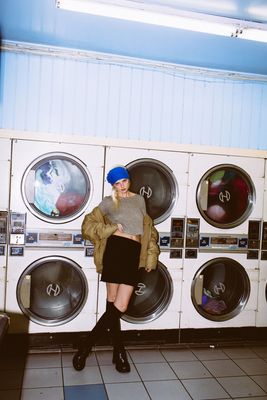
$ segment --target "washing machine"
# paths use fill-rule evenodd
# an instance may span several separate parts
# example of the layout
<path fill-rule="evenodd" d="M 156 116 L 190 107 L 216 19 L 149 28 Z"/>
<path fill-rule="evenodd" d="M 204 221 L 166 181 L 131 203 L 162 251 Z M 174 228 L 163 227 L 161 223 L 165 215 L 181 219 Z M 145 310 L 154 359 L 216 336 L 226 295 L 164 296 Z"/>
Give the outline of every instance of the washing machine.
<path fill-rule="evenodd" d="M 0 206 L 0 210 L 5 211 L 3 210 L 8 211 L 9 205 L 9 200 L 10 178 L 10 171 L 11 149 L 11 140 L 2 138 L 0 138 L 1 153 L 0 154 L 0 177 L 1 187 Z"/>
<path fill-rule="evenodd" d="M 188 154 L 175 152 L 138 149 L 134 148 L 120 148 L 110 147 L 106 149 L 105 168 L 105 177 L 110 169 L 118 165 L 123 165 L 127 167 L 131 180 L 131 184 L 130 191 L 141 194 L 144 198 L 146 203 L 147 212 L 153 220 L 156 227 L 159 232 L 170 232 L 171 228 L 171 217 L 184 217 L 186 213 L 187 181 L 188 175 Z M 111 194 L 111 187 L 105 180 L 104 195 L 106 196 Z"/>
<path fill-rule="evenodd" d="M 10 318 L 10 333 L 40 333 L 73 332 L 87 331 L 92 329 L 96 322 L 97 293 L 98 289 L 98 276 L 91 256 L 87 257 L 80 233 L 76 232 L 71 233 L 50 231 L 33 232 L 27 232 L 25 245 L 10 245 L 8 257 L 7 288 L 5 309 Z"/>
<path fill-rule="evenodd" d="M 131 180 L 131 191 L 141 194 L 145 199 L 147 211 L 154 223 L 160 235 L 160 244 L 161 250 L 157 270 L 148 273 L 141 268 L 139 279 L 130 302 L 127 312 L 123 317 L 122 330 L 178 329 L 179 325 L 183 259 L 182 253 L 183 241 L 183 232 L 178 232 L 178 224 L 181 231 L 183 228 L 186 209 L 188 158 L 188 154 L 168 151 L 161 151 L 130 148 L 119 148 L 111 147 L 106 149 L 105 168 L 105 176 L 110 169 L 117 165 L 123 165 L 127 167 Z M 99 303 L 99 316 L 103 312 L 105 305 L 105 296 L 102 285 Z M 110 185 L 105 181 L 104 195 L 110 195 L 111 191 Z M 175 242 L 171 242 L 171 233 L 174 229 Z"/>
<path fill-rule="evenodd" d="M 235 234 L 248 234 L 249 224 L 249 220 L 256 220 L 260 221 L 262 219 L 263 205 L 264 179 L 264 159 L 259 158 L 201 154 L 191 154 L 189 164 L 188 188 L 187 215 L 188 218 L 198 218 L 200 222 L 200 232 L 205 233 L 221 233 L 225 231 Z"/>
<path fill-rule="evenodd" d="M 25 216 L 26 230 L 50 229 L 60 224 L 63 230 L 75 230 L 80 229 L 85 212 L 98 204 L 102 197 L 104 148 L 100 146 L 36 141 L 14 140 L 12 154 L 12 171 L 10 208 L 12 212 L 21 214 Z"/>
<path fill-rule="evenodd" d="M 0 208 L 0 311 L 4 310 L 5 291 L 6 271 L 7 253 L 8 231 L 7 232 L 8 224 L 9 196 L 10 186 L 10 171 L 11 149 L 11 141 L 8 139 L 0 138 L 0 145 L 1 149 L 0 156 L 0 179 L 1 185 Z"/>
<path fill-rule="evenodd" d="M 253 250 L 251 257 L 248 258 L 247 241 L 247 237 L 243 238 L 242 235 L 226 234 L 221 235 L 217 234 L 200 235 L 200 249 L 186 249 L 185 255 L 183 273 L 182 298 L 181 305 L 181 329 L 190 328 L 214 328 L 237 327 L 255 327 L 258 297 L 259 261 Z"/>
<path fill-rule="evenodd" d="M 121 323 L 122 330 L 128 331 L 133 330 L 143 331 L 144 330 L 178 329 L 180 322 L 180 309 L 182 278 L 182 259 L 170 258 L 169 252 L 162 251 L 159 258 L 157 269 L 148 273 L 142 267 L 139 271 L 139 279 L 132 296 L 126 313 L 123 315 Z M 99 319 L 105 310 L 106 304 L 106 290 L 104 282 L 100 282 L 98 316 Z"/>
<path fill-rule="evenodd" d="M 262 223 L 261 252 L 260 262 L 259 283 L 258 304 L 258 308 L 256 318 L 256 327 L 267 327 L 267 163 L 265 159 L 266 164 L 265 167 L 265 179 L 264 200 L 263 219 Z"/>
<path fill-rule="evenodd" d="M 262 257 L 266 258 L 260 262 L 259 282 L 258 303 L 258 307 L 256 315 L 256 326 L 259 327 L 267 327 L 267 254 L 264 254 Z"/>

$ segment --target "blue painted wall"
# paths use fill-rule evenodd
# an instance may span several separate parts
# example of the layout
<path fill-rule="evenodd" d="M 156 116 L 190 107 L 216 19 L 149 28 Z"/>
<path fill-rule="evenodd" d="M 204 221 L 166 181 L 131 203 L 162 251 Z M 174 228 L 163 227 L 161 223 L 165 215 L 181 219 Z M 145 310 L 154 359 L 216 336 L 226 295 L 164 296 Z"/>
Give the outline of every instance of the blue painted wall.
<path fill-rule="evenodd" d="M 0 102 L 0 128 L 51 133 L 59 135 L 78 135 L 166 142 L 259 149 L 267 149 L 267 85 L 263 82 L 206 76 L 202 74 L 180 73 L 173 70 L 147 66 L 136 66 L 125 63 L 118 64 L 107 61 L 95 60 L 32 54 L 24 52 L 3 51 L 1 55 Z"/>

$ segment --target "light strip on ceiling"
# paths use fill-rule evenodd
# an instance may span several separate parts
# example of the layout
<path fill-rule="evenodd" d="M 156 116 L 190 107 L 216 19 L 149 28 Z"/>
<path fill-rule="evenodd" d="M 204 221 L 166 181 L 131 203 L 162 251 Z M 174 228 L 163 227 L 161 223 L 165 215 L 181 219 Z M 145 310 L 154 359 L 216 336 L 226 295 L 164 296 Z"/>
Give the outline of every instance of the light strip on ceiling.
<path fill-rule="evenodd" d="M 173 8 L 149 4 L 128 0 L 97 1 L 85 0 L 56 0 L 56 6 L 63 9 L 85 13 L 94 15 L 114 18 L 136 22 L 168 27 L 223 36 L 259 41 L 263 42 L 267 42 L 267 25 L 256 23 L 238 20 L 222 17 L 216 17 L 205 14 L 180 12 Z"/>

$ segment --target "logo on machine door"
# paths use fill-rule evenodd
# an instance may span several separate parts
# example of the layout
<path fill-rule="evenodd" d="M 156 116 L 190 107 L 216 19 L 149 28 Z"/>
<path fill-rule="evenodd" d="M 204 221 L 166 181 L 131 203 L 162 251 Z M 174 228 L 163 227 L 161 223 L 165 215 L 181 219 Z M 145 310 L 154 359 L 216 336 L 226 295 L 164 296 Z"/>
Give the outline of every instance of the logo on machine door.
<path fill-rule="evenodd" d="M 52 284 L 52 283 L 47 286 L 46 291 L 48 295 L 48 296 L 53 297 L 51 296 L 56 297 L 60 294 L 60 291 L 61 293 L 60 286 L 57 284 Z"/>
<path fill-rule="evenodd" d="M 145 294 L 146 285 L 143 283 L 138 283 L 137 285 L 138 289 L 134 291 L 136 292 L 134 293 L 138 296 L 141 296 Z"/>
<path fill-rule="evenodd" d="M 214 285 L 213 290 L 216 295 L 219 295 L 225 292 L 225 286 L 222 282 L 218 282 L 218 284 Z"/>
<path fill-rule="evenodd" d="M 151 188 L 149 186 L 145 187 L 147 186 L 142 186 L 144 187 L 141 187 L 139 192 L 141 196 L 146 197 L 148 200 L 152 195 L 153 193 Z"/>
<path fill-rule="evenodd" d="M 227 202 L 229 202 L 231 198 L 230 192 L 226 190 L 224 192 L 220 192 L 219 195 L 219 199 L 222 203 Z"/>

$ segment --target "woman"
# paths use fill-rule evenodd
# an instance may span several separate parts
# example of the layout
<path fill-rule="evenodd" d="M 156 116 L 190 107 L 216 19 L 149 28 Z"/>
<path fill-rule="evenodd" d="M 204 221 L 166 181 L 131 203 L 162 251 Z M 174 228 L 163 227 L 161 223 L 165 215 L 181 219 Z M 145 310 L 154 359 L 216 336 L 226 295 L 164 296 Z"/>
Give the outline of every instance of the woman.
<path fill-rule="evenodd" d="M 94 260 L 97 272 L 101 274 L 101 281 L 106 282 L 107 296 L 107 305 L 106 310 L 93 329 L 79 345 L 73 360 L 73 365 L 76 370 L 82 370 L 86 364 L 86 359 L 97 340 L 107 331 L 111 332 L 113 344 L 113 362 L 119 372 L 129 372 L 130 368 L 121 336 L 120 317 L 125 313 L 138 278 L 138 268 L 143 267 L 148 272 L 156 268 L 159 253 L 158 240 L 158 234 L 151 219 L 146 213 L 145 201 L 142 196 L 129 192 L 130 182 L 128 171 L 125 167 L 119 166 L 110 170 L 107 176 L 107 180 L 112 186 L 112 196 L 105 197 L 99 205 L 89 214 L 85 216 L 82 226 L 83 239 L 89 239 L 94 245 Z"/>

